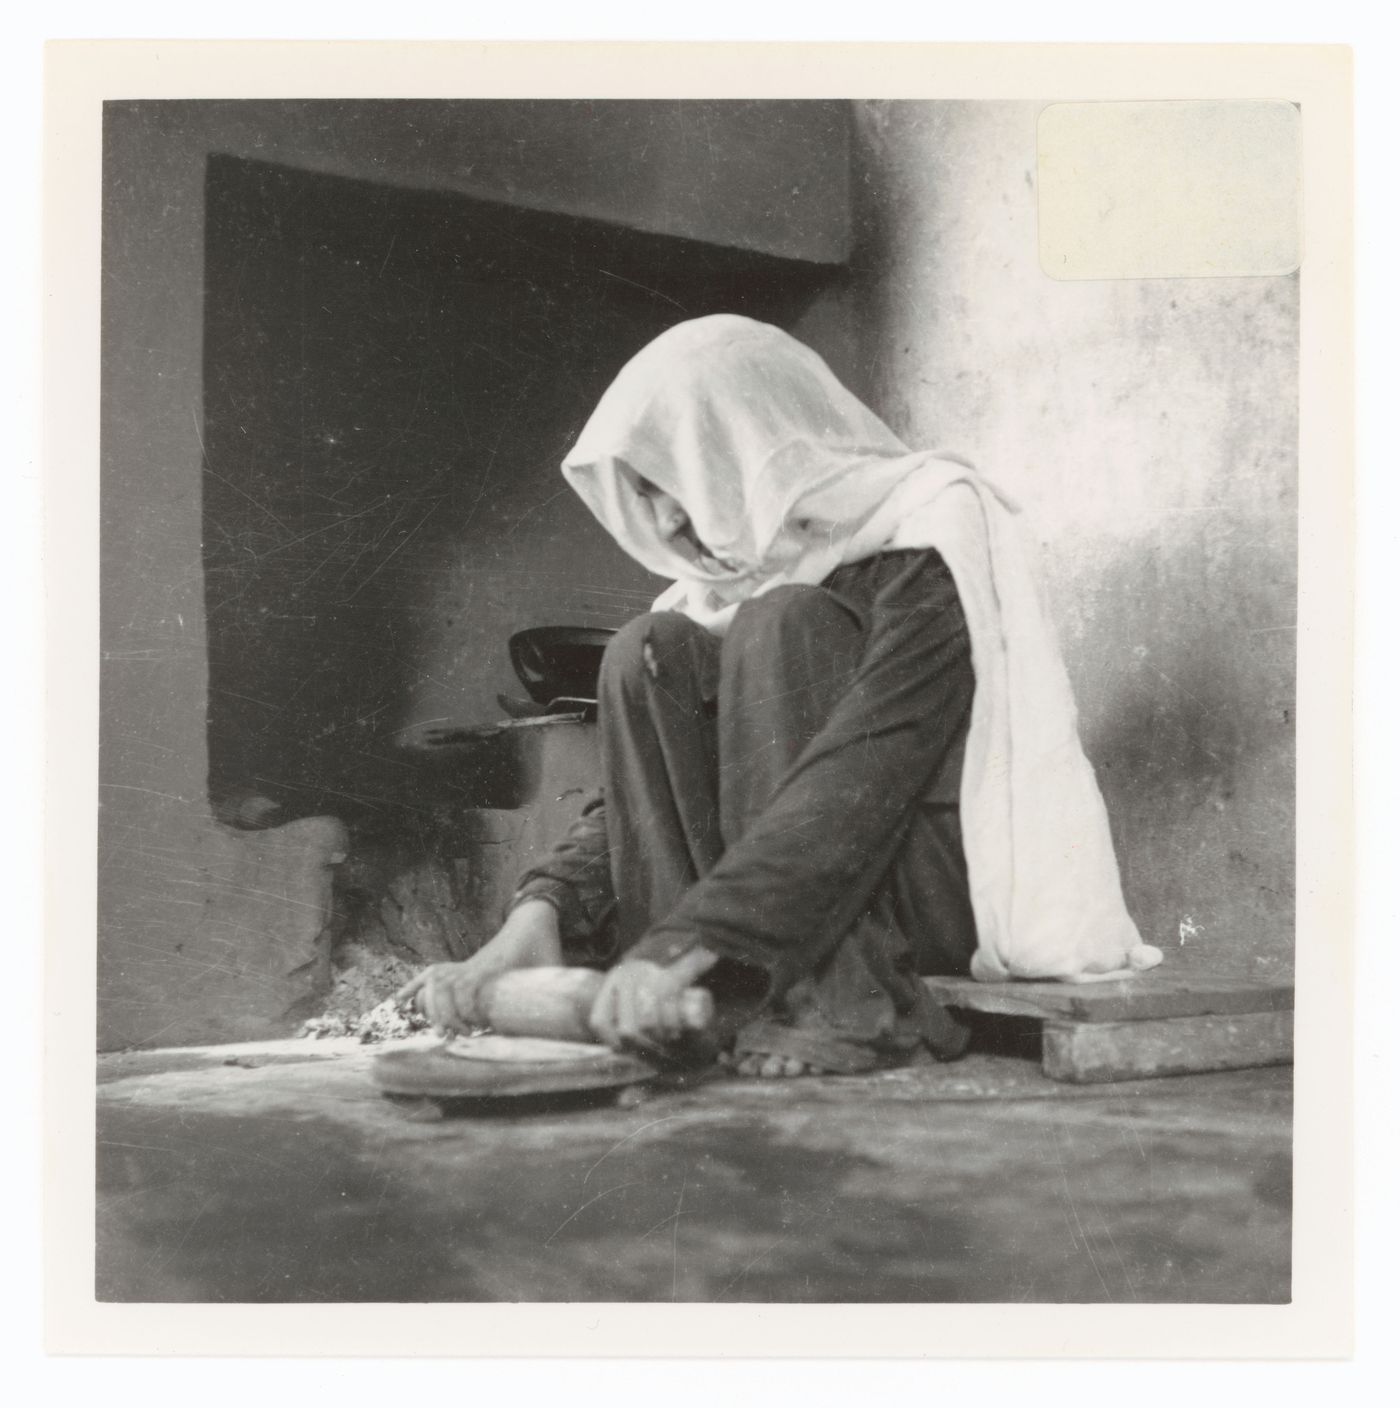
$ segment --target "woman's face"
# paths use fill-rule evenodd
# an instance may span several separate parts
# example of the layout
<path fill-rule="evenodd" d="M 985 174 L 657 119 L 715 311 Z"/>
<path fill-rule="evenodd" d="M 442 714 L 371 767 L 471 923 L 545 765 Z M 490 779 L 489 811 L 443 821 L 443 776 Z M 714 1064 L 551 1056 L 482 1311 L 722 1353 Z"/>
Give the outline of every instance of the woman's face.
<path fill-rule="evenodd" d="M 725 572 L 734 570 L 732 565 L 715 556 L 697 535 L 688 514 L 676 498 L 638 475 L 636 483 L 639 493 L 650 502 L 658 529 L 664 540 L 687 560 L 714 572 Z"/>

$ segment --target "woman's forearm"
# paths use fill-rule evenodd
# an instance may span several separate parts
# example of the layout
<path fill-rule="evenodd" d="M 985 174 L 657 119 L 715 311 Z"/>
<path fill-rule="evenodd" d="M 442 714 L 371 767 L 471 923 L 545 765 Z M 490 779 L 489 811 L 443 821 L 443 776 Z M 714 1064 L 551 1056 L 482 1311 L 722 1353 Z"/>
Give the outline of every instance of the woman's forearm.
<path fill-rule="evenodd" d="M 561 939 L 567 951 L 585 948 L 598 938 L 615 906 L 609 858 L 605 808 L 600 794 L 589 802 L 563 838 L 548 855 L 521 876 L 510 905 L 512 912 L 524 903 L 548 903 L 558 912 Z"/>

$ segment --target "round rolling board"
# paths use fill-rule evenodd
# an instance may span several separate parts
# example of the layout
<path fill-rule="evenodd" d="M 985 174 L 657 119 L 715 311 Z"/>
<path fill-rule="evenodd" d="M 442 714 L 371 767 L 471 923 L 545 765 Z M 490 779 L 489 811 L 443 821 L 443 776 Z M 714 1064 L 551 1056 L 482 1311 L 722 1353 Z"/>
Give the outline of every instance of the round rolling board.
<path fill-rule="evenodd" d="M 373 1080 L 386 1095 L 444 1100 L 475 1100 L 616 1089 L 640 1084 L 656 1077 L 658 1069 L 642 1057 L 613 1051 L 600 1045 L 536 1038 L 487 1034 L 425 1044 L 404 1045 L 378 1054 L 373 1064 Z"/>

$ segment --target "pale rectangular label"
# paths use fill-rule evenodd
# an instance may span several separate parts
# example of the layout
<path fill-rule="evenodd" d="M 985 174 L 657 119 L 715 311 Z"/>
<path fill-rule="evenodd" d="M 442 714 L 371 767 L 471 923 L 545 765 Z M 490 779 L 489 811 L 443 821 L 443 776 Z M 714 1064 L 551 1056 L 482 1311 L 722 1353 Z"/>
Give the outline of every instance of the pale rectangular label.
<path fill-rule="evenodd" d="M 1294 272 L 1300 261 L 1300 112 L 1293 103 L 1256 101 L 1059 102 L 1044 109 L 1038 123 L 1039 254 L 1044 273 L 1063 280 L 1278 275 Z"/>

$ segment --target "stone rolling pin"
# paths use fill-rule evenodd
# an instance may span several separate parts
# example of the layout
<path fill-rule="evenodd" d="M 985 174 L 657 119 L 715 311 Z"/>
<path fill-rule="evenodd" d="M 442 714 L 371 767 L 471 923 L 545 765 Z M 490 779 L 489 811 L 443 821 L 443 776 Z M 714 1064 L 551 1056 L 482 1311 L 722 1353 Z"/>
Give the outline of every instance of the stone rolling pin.
<path fill-rule="evenodd" d="M 589 1024 L 589 1016 L 606 975 L 588 968 L 538 967 L 508 971 L 484 983 L 477 1003 L 487 1025 L 497 1034 L 589 1043 L 598 1042 Z M 691 986 L 680 995 L 681 1026 L 686 1033 L 702 1033 L 709 1028 L 714 1016 L 714 1000 L 709 990 Z"/>

